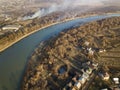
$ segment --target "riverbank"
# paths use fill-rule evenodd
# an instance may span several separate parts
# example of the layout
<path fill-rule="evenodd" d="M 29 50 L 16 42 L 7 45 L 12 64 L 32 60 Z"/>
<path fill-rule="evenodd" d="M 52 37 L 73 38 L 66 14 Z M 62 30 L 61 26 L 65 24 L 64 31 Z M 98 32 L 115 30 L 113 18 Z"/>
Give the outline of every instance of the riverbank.
<path fill-rule="evenodd" d="M 90 14 L 86 15 L 81 15 L 80 17 L 76 17 L 64 20 L 60 22 L 57 22 L 47 25 L 36 30 L 34 30 L 31 32 L 22 36 L 23 37 L 20 37 L 16 40 L 13 42 L 9 43 L 4 46 L 0 47 L 0 54 L 2 52 L 16 43 L 30 35 L 37 32 L 38 31 L 42 29 L 44 29 L 54 25 L 59 24 L 64 22 L 71 21 L 77 19 L 90 17 L 94 16 L 98 16 L 99 14 Z M 119 12 L 117 13 L 105 13 L 99 15 L 108 15 L 116 14 L 120 14 Z"/>
<path fill-rule="evenodd" d="M 24 35 L 13 42 L 9 44 L 1 49 L 0 48 L 0 52 L 2 52 L 16 43 L 30 35 L 42 29 L 43 29 L 47 28 L 56 24 L 57 24 L 59 23 L 54 23 L 49 25 L 48 25 L 41 28 L 37 30 L 35 30 L 25 35 Z"/>
<path fill-rule="evenodd" d="M 16 40 L 13 42 L 7 44 L 1 47 L 0 48 L 0 52 L 2 52 L 16 43 L 30 35 L 42 29 L 44 29 L 54 25 L 58 24 L 69 21 L 77 19 L 89 17 L 93 16 L 97 16 L 99 14 L 90 14 L 92 15 L 89 14 L 87 15 L 82 15 L 79 17 L 72 18 L 64 20 L 65 21 L 57 22 L 53 23 L 46 26 L 40 28 L 36 30 L 34 30 L 31 32 L 22 36 L 23 37 L 20 37 Z"/>
<path fill-rule="evenodd" d="M 87 16 L 83 16 L 69 19 L 63 20 L 65 21 L 57 22 L 53 23 L 46 26 L 40 28 L 29 33 L 25 35 L 24 35 L 13 42 L 11 43 L 6 44 L 8 45 L 3 46 L 0 48 L 0 52 L 2 52 L 16 43 L 30 35 L 37 32 L 38 31 L 42 29 L 44 29 L 54 25 L 58 24 L 69 21 L 76 19 L 88 17 L 90 15 L 85 15 Z M 92 15 L 90 16 L 94 16 L 96 15 Z"/>

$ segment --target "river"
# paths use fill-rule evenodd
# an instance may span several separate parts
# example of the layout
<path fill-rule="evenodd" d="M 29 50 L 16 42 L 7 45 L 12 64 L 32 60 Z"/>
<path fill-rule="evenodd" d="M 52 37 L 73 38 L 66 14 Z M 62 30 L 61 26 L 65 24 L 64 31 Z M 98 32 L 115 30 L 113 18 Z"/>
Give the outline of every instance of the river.
<path fill-rule="evenodd" d="M 85 18 L 77 19 L 70 21 L 54 25 L 47 28 L 41 30 L 21 40 L 4 51 L 0 53 L 0 90 L 19 90 L 20 86 L 20 82 L 23 75 L 23 74 L 26 64 L 27 61 L 29 56 L 31 55 L 33 51 L 37 46 L 39 43 L 47 39 L 56 34 L 57 34 L 63 30 L 75 25 L 78 23 L 84 23 L 89 22 L 95 20 L 102 19 L 108 17 L 116 16 L 120 16 L 120 14 L 113 14 L 109 15 L 93 16 Z"/>

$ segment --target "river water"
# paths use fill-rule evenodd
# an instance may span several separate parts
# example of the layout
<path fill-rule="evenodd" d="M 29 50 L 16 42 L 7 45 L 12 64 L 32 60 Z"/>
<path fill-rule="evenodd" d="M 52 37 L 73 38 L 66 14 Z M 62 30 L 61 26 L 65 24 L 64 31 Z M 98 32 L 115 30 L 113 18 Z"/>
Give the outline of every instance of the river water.
<path fill-rule="evenodd" d="M 39 43 L 47 39 L 56 34 L 57 34 L 63 30 L 75 25 L 78 23 L 84 23 L 89 22 L 95 20 L 102 19 L 108 17 L 116 16 L 120 16 L 120 14 L 112 14 L 110 15 L 93 16 L 89 17 L 80 19 L 77 19 L 70 21 L 55 25 L 49 27 L 41 30 L 23 39 L 10 47 L 4 51 L 0 53 L 0 90 L 19 90 L 21 78 L 22 78 L 25 66 L 29 56 L 31 55 L 33 51 L 37 46 Z"/>

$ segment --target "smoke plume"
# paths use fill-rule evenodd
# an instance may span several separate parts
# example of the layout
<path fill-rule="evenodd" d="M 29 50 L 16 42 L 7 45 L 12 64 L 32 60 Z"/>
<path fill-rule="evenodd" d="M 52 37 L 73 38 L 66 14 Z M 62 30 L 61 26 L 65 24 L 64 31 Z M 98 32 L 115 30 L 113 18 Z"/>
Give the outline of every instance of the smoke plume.
<path fill-rule="evenodd" d="M 55 11 L 62 11 L 67 9 L 72 9 L 72 8 L 79 7 L 80 8 L 81 6 L 86 6 L 86 8 L 89 8 L 91 6 L 91 7 L 96 7 L 97 6 L 98 7 L 98 6 L 101 6 L 101 7 L 106 4 L 105 3 L 109 2 L 109 0 L 60 0 L 60 2 L 59 3 L 51 3 L 51 6 L 49 8 L 44 8 L 37 11 L 37 12 L 34 13 L 33 15 L 30 16 L 26 16 L 23 18 L 23 20 L 26 20 L 26 19 L 33 19 L 37 17 L 41 17 L 53 12 L 55 12 Z M 110 0 L 111 2 L 112 0 Z M 88 5 L 89 7 L 87 7 Z M 106 2 L 104 3 L 104 2 Z M 51 0 L 52 1 L 52 0 Z M 58 1 L 57 2 L 58 2 Z"/>

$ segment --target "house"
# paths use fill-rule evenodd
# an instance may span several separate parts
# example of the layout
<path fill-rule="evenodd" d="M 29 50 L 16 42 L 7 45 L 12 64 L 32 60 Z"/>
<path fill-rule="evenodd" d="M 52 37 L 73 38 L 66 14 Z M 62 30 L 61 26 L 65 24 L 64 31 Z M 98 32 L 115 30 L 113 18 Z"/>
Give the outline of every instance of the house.
<path fill-rule="evenodd" d="M 92 63 L 92 66 L 95 68 L 93 69 L 97 69 L 98 65 L 98 63 L 94 63 L 96 62 Z"/>
<path fill-rule="evenodd" d="M 77 82 L 77 78 L 75 77 L 74 77 L 71 79 L 75 82 Z"/>
<path fill-rule="evenodd" d="M 104 80 L 108 80 L 110 77 L 110 75 L 106 72 L 103 72 L 99 73 L 99 76 Z"/>
<path fill-rule="evenodd" d="M 68 83 L 63 89 L 64 90 L 75 90 L 73 89 L 72 88 L 74 84 L 72 81 Z"/>
<path fill-rule="evenodd" d="M 82 77 L 83 75 L 83 79 L 84 78 L 87 80 L 89 80 L 89 75 L 87 73 L 83 73 Z"/>
<path fill-rule="evenodd" d="M 87 80 L 83 77 L 81 77 L 77 80 L 82 84 L 84 84 L 86 81 Z"/>
<path fill-rule="evenodd" d="M 89 56 L 90 55 L 94 55 L 94 50 L 91 49 L 93 48 L 87 48 Z"/>
<path fill-rule="evenodd" d="M 72 87 L 72 82 L 69 82 L 68 85 L 70 87 Z"/>
<path fill-rule="evenodd" d="M 103 80 L 107 80 L 111 77 L 110 76 L 107 72 L 103 74 L 104 78 L 103 76 Z"/>
<path fill-rule="evenodd" d="M 119 78 L 113 78 L 113 80 L 115 84 L 119 84 Z"/>
<path fill-rule="evenodd" d="M 76 82 L 74 86 L 77 88 L 75 89 L 80 89 L 82 85 L 81 84 L 80 82 Z"/>
<path fill-rule="evenodd" d="M 86 68 L 85 71 L 89 76 L 92 72 L 92 69 L 89 67 L 90 68 Z"/>
<path fill-rule="evenodd" d="M 90 43 L 87 41 L 85 41 L 84 45 L 87 46 L 89 46 Z"/>
<path fill-rule="evenodd" d="M 99 49 L 99 53 L 102 53 L 107 51 L 104 49 Z"/>
<path fill-rule="evenodd" d="M 70 89 L 72 90 L 76 90 L 76 88 L 74 87 L 72 88 Z"/>
<path fill-rule="evenodd" d="M 102 89 L 100 90 L 109 90 L 106 88 Z"/>
<path fill-rule="evenodd" d="M 95 63 L 95 62 L 91 64 L 95 67 L 99 66 L 98 65 L 98 63 Z"/>
<path fill-rule="evenodd" d="M 91 65 L 91 61 L 87 61 L 86 63 L 87 65 Z"/>
<path fill-rule="evenodd" d="M 15 31 L 19 29 L 21 26 L 22 25 L 7 25 L 3 27 L 2 30 L 15 30 Z"/>
<path fill-rule="evenodd" d="M 86 68 L 90 66 L 92 63 L 91 61 L 87 61 L 82 63 L 82 67 Z"/>
<path fill-rule="evenodd" d="M 95 69 L 94 66 L 90 65 L 89 67 L 93 70 Z"/>
<path fill-rule="evenodd" d="M 62 89 L 64 90 L 70 90 L 72 89 L 68 86 L 67 86 Z"/>

